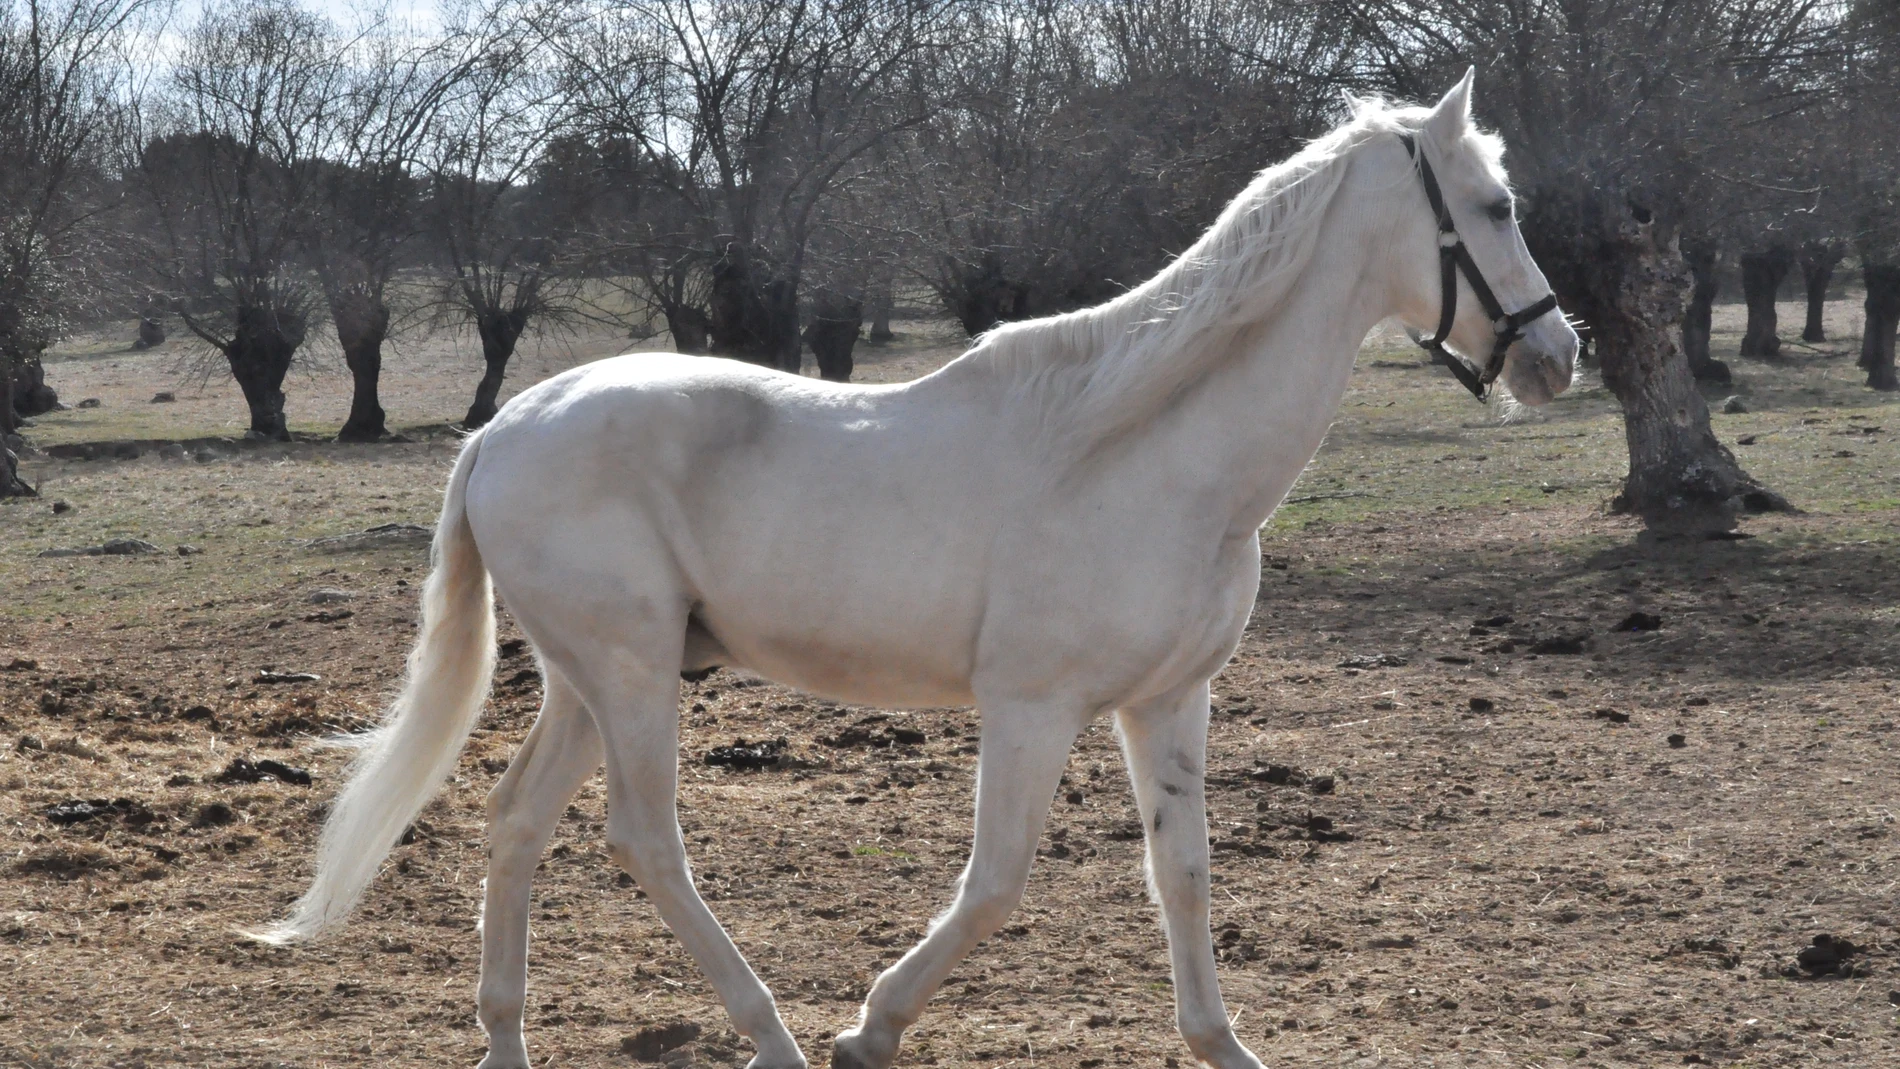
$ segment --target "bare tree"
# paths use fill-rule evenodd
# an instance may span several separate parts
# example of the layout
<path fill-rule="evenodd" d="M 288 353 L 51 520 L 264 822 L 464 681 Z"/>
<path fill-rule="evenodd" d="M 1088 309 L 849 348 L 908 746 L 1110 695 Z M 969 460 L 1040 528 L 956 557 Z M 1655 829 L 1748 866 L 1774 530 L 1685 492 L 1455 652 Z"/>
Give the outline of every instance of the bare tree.
<path fill-rule="evenodd" d="M 1798 251 L 1798 262 L 1802 272 L 1806 307 L 1802 340 L 1810 342 L 1827 341 L 1824 320 L 1826 295 L 1836 268 L 1845 257 L 1847 249 L 1845 243 L 1837 239 L 1823 237 L 1804 241 Z"/>
<path fill-rule="evenodd" d="M 332 111 L 329 153 L 323 159 L 307 161 L 315 205 L 301 241 L 326 303 L 353 385 L 351 412 L 337 435 L 339 441 L 374 441 L 386 434 L 385 414 L 378 396 L 383 347 L 393 325 L 388 288 L 420 232 L 421 185 L 416 164 L 442 103 L 468 71 L 471 58 L 460 35 L 416 43 L 380 21 L 357 36 L 343 53 Z"/>
<path fill-rule="evenodd" d="M 1858 365 L 1867 372 L 1867 386 L 1880 391 L 1900 390 L 1900 381 L 1895 368 L 1896 333 L 1900 333 L 1900 179 L 1895 179 L 1887 189 L 1870 191 L 1864 201 L 1863 223 L 1859 239 L 1865 295 L 1863 333 Z"/>
<path fill-rule="evenodd" d="M 503 5 L 475 13 L 471 24 L 457 31 L 466 36 L 471 59 L 436 111 L 422 154 L 427 187 L 422 210 L 440 283 L 439 306 L 449 317 L 472 328 L 481 343 L 484 371 L 463 421 L 468 428 L 483 426 L 495 415 L 508 364 L 531 321 L 559 313 L 573 297 L 573 281 L 562 273 L 560 260 L 569 231 L 543 212 L 528 186 L 547 146 L 561 135 L 566 115 L 547 64 L 539 13 Z"/>
<path fill-rule="evenodd" d="M 57 404 L 57 394 L 46 385 L 41 355 L 63 332 L 74 304 L 83 299 L 81 279 L 97 266 L 99 245 L 110 240 L 103 227 L 104 212 L 115 198 L 108 179 L 108 151 L 120 112 L 114 88 L 126 70 L 114 47 L 124 40 L 148 0 L 56 0 L 0 6 L 0 377 L 0 498 L 31 491 L 17 476 L 17 458 L 5 442 L 19 431 L 21 419 L 47 411 Z"/>
<path fill-rule="evenodd" d="M 703 3 L 692 0 L 654 0 L 640 5 L 591 7 L 561 38 L 571 87 L 592 135 L 638 145 L 650 175 L 679 209 L 678 224 L 655 247 L 652 298 L 677 323 L 688 275 L 701 276 L 708 350 L 794 371 L 800 366 L 799 292 L 824 206 L 840 187 L 862 176 L 871 151 L 927 118 L 927 103 L 905 81 L 916 58 L 942 44 L 944 4 L 914 0 L 769 0 Z M 689 338 L 697 324 L 680 323 Z"/>
<path fill-rule="evenodd" d="M 1339 89 L 1355 84 L 1353 31 L 1324 8 L 1211 0 L 1071 4 L 1056 0 L 1012 0 L 966 9 L 962 45 L 931 66 L 933 118 L 906 141 L 918 227 L 929 253 L 927 283 L 971 334 L 1005 321 L 1087 305 L 1120 293 L 1188 245 L 1259 165 L 1287 154 L 1335 120 Z"/>
<path fill-rule="evenodd" d="M 1505 0 L 1456 0 L 1428 5 L 1401 0 L 1340 0 L 1368 40 L 1368 72 L 1396 92 L 1417 97 L 1471 60 L 1480 64 L 1478 108 L 1505 136 L 1522 195 L 1522 231 L 1567 309 L 1585 319 L 1605 379 L 1624 411 L 1630 467 L 1619 502 L 1654 529 L 1696 532 L 1730 529 L 1740 513 L 1787 507 L 1785 501 L 1750 477 L 1714 434 L 1677 336 L 1692 275 L 1679 250 L 1681 232 L 1701 208 L 1741 189 L 1795 189 L 1780 171 L 1798 167 L 1790 152 L 1774 155 L 1774 132 L 1824 90 L 1807 65 L 1822 52 L 1827 29 L 1804 0 L 1579 0 L 1556 6 L 1523 5 Z M 1729 135 L 1738 128 L 1752 131 L 1744 142 Z"/>
<path fill-rule="evenodd" d="M 1733 380 L 1727 363 L 1713 357 L 1710 352 L 1713 305 L 1718 292 L 1719 246 L 1711 239 L 1685 237 L 1679 243 L 1685 262 L 1691 273 L 1692 284 L 1681 327 L 1682 347 L 1692 375 L 1695 380 L 1725 385 Z"/>
<path fill-rule="evenodd" d="M 297 254 L 313 208 L 312 165 L 323 149 L 337 73 L 333 38 L 327 23 L 282 0 L 237 0 L 206 9 L 189 33 L 168 94 L 153 118 L 161 133 L 138 144 L 137 180 L 162 241 L 154 267 L 171 294 L 173 310 L 198 340 L 223 357 L 250 410 L 249 438 L 288 440 L 283 382 L 306 337 L 318 297 Z"/>
<path fill-rule="evenodd" d="M 1842 77 L 1844 85 L 1847 154 L 1850 166 L 1849 188 L 1858 203 L 1855 245 L 1860 257 L 1865 296 L 1860 366 L 1867 372 L 1867 386 L 1884 392 L 1900 389 L 1895 370 L 1896 331 L 1900 331 L 1900 86 L 1892 75 L 1900 61 L 1900 8 L 1884 0 L 1854 0 L 1844 23 Z"/>
<path fill-rule="evenodd" d="M 1795 250 L 1786 244 L 1777 241 L 1763 249 L 1741 255 L 1739 262 L 1747 315 L 1745 331 L 1739 350 L 1740 356 L 1772 359 L 1780 356 L 1776 302 L 1781 286 L 1797 260 Z"/>

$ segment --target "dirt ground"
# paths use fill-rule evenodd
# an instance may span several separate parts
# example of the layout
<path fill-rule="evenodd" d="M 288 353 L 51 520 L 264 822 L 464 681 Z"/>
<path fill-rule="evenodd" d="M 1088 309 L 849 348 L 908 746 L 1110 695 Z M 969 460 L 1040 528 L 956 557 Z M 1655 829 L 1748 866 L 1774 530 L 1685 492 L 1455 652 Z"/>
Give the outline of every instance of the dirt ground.
<path fill-rule="evenodd" d="M 1367 347 L 1329 443 L 1268 529 L 1260 602 L 1238 657 L 1219 679 L 1209 758 L 1217 945 L 1236 1030 L 1271 1066 L 1900 1066 L 1894 679 L 1900 664 L 1900 408 L 1857 384 L 1858 300 L 1830 307 L 1833 344 L 1791 347 L 1784 362 L 1733 361 L 1745 413 L 1713 417 L 1747 467 L 1807 511 L 1748 521 L 1744 540 L 1651 545 L 1606 509 L 1625 456 L 1612 401 L 1588 375 L 1546 412 L 1504 422 L 1386 334 Z M 276 916 L 300 889 L 343 756 L 312 739 L 372 719 L 411 641 L 424 545 L 319 541 L 387 522 L 429 523 L 456 444 L 435 427 L 461 413 L 476 362 L 447 340 L 393 356 L 389 404 L 409 443 L 193 448 L 126 460 L 28 459 L 43 498 L 0 505 L 0 1067 L 470 1065 L 485 1049 L 473 1016 L 483 798 L 523 735 L 539 699 L 531 656 L 505 656 L 492 705 L 446 790 L 399 848 L 348 930 L 314 948 L 266 949 L 233 933 Z M 720 673 L 683 689 L 682 821 L 700 885 L 818 1062 L 867 989 L 943 905 L 968 845 L 975 711 L 875 712 Z M 1140 835 L 1112 732 L 1100 723 L 1079 741 L 1022 912 L 960 968 L 907 1039 L 901 1065 L 1174 1067 L 1191 1061 L 1174 1032 L 1164 944 L 1140 874 Z M 748 1054 L 696 970 L 603 851 L 604 789 L 596 779 L 570 807 L 537 879 L 528 1030 L 537 1066 L 631 1066 L 623 1040 L 681 1020 L 704 1027 L 670 1065 L 741 1065 Z M 177 356 L 123 354 L 102 334 L 50 369 L 64 397 L 102 402 L 38 420 L 34 444 L 229 435 L 242 413 L 229 384 L 180 379 Z M 916 323 L 890 352 L 862 351 L 867 379 L 904 379 L 954 354 L 949 331 Z M 292 384 L 293 425 L 312 431 L 341 422 L 348 383 L 330 369 Z M 621 345 L 603 334 L 531 350 L 510 387 Z M 789 757 L 777 768 L 739 772 L 702 763 L 713 746 L 784 737 Z M 240 758 L 306 768 L 314 781 L 219 782 Z M 151 555 L 40 557 L 122 536 L 154 543 Z M 1741 309 L 1722 307 L 1715 344 L 1733 354 Z"/>

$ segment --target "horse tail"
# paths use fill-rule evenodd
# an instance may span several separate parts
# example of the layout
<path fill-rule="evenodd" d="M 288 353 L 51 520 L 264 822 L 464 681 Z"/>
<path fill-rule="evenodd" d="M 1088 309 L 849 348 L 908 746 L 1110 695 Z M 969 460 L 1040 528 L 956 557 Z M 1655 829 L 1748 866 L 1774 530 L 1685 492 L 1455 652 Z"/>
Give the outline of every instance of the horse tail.
<path fill-rule="evenodd" d="M 468 439 L 451 475 L 432 547 L 432 570 L 423 589 L 421 627 L 401 689 L 380 727 L 349 742 L 361 748 L 323 826 L 312 883 L 285 919 L 252 937 L 279 945 L 315 937 L 345 919 L 375 876 L 384 859 L 447 776 L 478 719 L 491 683 L 496 658 L 494 610 L 489 577 L 466 516 L 465 493 L 483 438 L 479 432 Z"/>

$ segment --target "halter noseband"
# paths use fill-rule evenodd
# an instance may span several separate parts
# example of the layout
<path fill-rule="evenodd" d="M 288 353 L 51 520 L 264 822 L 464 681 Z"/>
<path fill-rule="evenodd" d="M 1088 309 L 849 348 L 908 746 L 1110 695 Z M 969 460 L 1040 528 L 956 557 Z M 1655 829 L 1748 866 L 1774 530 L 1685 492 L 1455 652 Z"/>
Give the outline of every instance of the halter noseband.
<path fill-rule="evenodd" d="M 1523 337 L 1523 328 L 1558 307 L 1554 292 L 1516 313 L 1506 313 L 1459 236 L 1428 159 L 1418 148 L 1412 135 L 1400 133 L 1399 138 L 1416 161 L 1427 198 L 1438 224 L 1438 240 L 1441 269 L 1441 316 L 1434 336 L 1415 340 L 1439 362 L 1447 366 L 1455 376 L 1479 401 L 1485 401 L 1491 385 L 1501 372 L 1510 346 Z M 1479 302 L 1493 323 L 1496 339 L 1486 366 L 1480 371 L 1446 349 L 1444 343 L 1452 329 L 1457 309 L 1457 272 L 1462 271 Z"/>

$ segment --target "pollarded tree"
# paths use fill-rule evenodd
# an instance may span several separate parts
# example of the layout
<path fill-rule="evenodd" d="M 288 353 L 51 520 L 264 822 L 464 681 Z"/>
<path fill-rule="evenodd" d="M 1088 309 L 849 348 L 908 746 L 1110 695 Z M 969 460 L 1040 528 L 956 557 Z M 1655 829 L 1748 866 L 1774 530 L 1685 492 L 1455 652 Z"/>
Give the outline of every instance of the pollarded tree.
<path fill-rule="evenodd" d="M 382 349 L 392 327 L 389 287 L 420 234 L 418 159 L 441 105 L 467 72 L 470 61 L 465 40 L 456 34 L 418 44 L 379 22 L 356 34 L 345 48 L 338 69 L 326 157 L 304 161 L 314 203 L 300 242 L 314 272 L 354 386 L 349 416 L 337 435 L 339 441 L 377 441 L 387 430 L 379 395 Z"/>
<path fill-rule="evenodd" d="M 592 140 L 633 144 L 647 157 L 643 172 L 664 185 L 667 201 L 678 206 L 678 223 L 658 248 L 657 303 L 693 275 L 704 288 L 708 351 L 794 371 L 801 363 L 799 296 L 813 236 L 836 189 L 863 176 L 874 149 L 928 118 L 929 99 L 914 90 L 914 65 L 922 55 L 948 45 L 946 14 L 954 5 L 933 0 L 655 0 L 641 5 L 586 4 L 559 37 L 569 88 Z"/>
<path fill-rule="evenodd" d="M 1858 365 L 1867 372 L 1867 386 L 1884 392 L 1900 389 L 1895 367 L 1896 334 L 1900 332 L 1900 181 L 1895 181 L 1884 190 L 1873 190 L 1865 195 L 1863 221 L 1858 243 L 1865 291 L 1863 332 Z"/>
<path fill-rule="evenodd" d="M 250 411 L 249 438 L 288 440 L 283 383 L 307 335 L 319 299 L 298 254 L 315 202 L 311 179 L 327 131 L 337 71 L 333 36 L 326 22 L 281 0 L 238 0 L 205 10 L 189 32 L 166 94 L 150 118 L 158 136 L 138 138 L 136 168 L 129 180 L 140 192 L 160 245 L 152 267 L 170 293 L 172 309 L 194 336 L 224 359 Z"/>
<path fill-rule="evenodd" d="M 1900 86 L 1893 73 L 1900 62 L 1900 7 L 1885 0 L 1856 0 L 1844 25 L 1842 79 L 1845 84 L 1847 148 L 1855 179 L 1850 191 L 1858 205 L 1856 243 L 1866 295 L 1859 365 L 1867 371 L 1867 386 L 1884 391 L 1900 389 L 1895 370 L 1896 331 L 1900 331 Z"/>
<path fill-rule="evenodd" d="M 1780 164 L 1761 150 L 1776 124 L 1793 124 L 1814 81 L 1803 67 L 1827 29 L 1802 0 L 1577 0 L 1557 6 L 1523 5 L 1502 0 L 1458 0 L 1427 5 L 1403 0 L 1340 0 L 1369 40 L 1368 69 L 1393 91 L 1416 97 L 1471 61 L 1481 65 L 1476 100 L 1481 116 L 1503 134 L 1517 181 L 1523 234 L 1567 310 L 1585 320 L 1606 384 L 1622 406 L 1631 463 L 1619 503 L 1658 531 L 1727 531 L 1742 514 L 1787 506 L 1752 478 L 1716 438 L 1678 339 L 1691 273 L 1678 247 L 1682 228 L 1700 206 L 1721 203 L 1739 188 L 1792 185 L 1749 177 Z M 1741 168 L 1724 153 L 1735 145 L 1728 131 L 1743 126 L 1759 132 L 1745 147 L 1757 157 Z"/>
<path fill-rule="evenodd" d="M 942 101 L 930 121 L 904 140 L 920 230 L 937 251 L 928 280 L 949 311 L 973 334 L 1005 321 L 1065 310 L 1111 298 L 1186 247 L 1263 161 L 1282 157 L 1331 124 L 1340 88 L 1353 86 L 1351 31 L 1320 7 L 1211 0 L 1077 5 L 1055 0 L 1020 0 L 972 7 L 965 15 L 964 44 L 926 65 L 933 97 Z"/>
<path fill-rule="evenodd" d="M 107 157 L 119 115 L 115 84 L 125 72 L 113 48 L 131 35 L 147 0 L 52 0 L 46 3 L 0 4 L 0 286 L 0 498 L 30 492 L 17 475 L 16 458 L 3 442 L 18 431 L 21 419 L 45 412 L 57 404 L 57 395 L 45 382 L 41 353 L 60 337 L 75 303 L 83 300 L 87 277 L 96 275 L 101 245 L 111 240 L 103 224 L 113 200 Z"/>
<path fill-rule="evenodd" d="M 1824 319 L 1826 295 L 1836 269 L 1846 255 L 1848 245 L 1839 239 L 1830 237 L 1819 237 L 1803 241 L 1797 253 L 1798 263 L 1802 273 L 1806 308 L 1802 340 L 1809 342 L 1827 341 Z"/>
<path fill-rule="evenodd" d="M 561 137 L 568 114 L 546 62 L 545 34 L 537 13 L 504 5 L 475 13 L 469 26 L 455 28 L 471 58 L 433 116 L 420 158 L 425 177 L 422 215 L 438 289 L 437 306 L 446 318 L 473 329 L 482 346 L 483 372 L 462 423 L 471 428 L 483 426 L 496 415 L 507 367 L 531 321 L 560 315 L 572 303 L 577 285 L 562 265 L 571 232 L 546 214 L 530 183 L 547 146 Z"/>
<path fill-rule="evenodd" d="M 1796 250 L 1783 242 L 1774 242 L 1763 248 L 1742 255 L 1739 259 L 1744 300 L 1747 314 L 1745 332 L 1739 348 L 1740 356 L 1773 359 L 1780 355 L 1776 301 L 1780 288 L 1796 261 Z"/>

